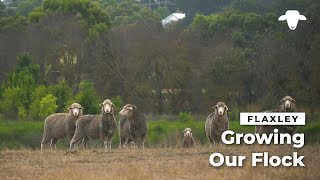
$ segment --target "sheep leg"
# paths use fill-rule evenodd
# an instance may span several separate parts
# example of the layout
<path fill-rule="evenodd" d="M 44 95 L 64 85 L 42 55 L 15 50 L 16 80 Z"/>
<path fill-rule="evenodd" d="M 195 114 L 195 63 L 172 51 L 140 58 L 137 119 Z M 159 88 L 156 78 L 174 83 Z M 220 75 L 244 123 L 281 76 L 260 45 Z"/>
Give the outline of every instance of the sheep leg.
<path fill-rule="evenodd" d="M 72 150 L 75 144 L 82 139 L 84 138 L 82 137 L 78 137 L 74 136 L 70 142 L 70 145 L 69 150 Z"/>
<path fill-rule="evenodd" d="M 122 147 L 126 147 L 126 146 L 128 142 L 128 138 L 124 137 L 126 138 L 121 138 L 120 145 L 120 150 Z"/>
<path fill-rule="evenodd" d="M 60 140 L 57 138 L 53 138 L 51 141 L 50 145 L 51 149 L 56 149 L 56 143 Z"/>
<path fill-rule="evenodd" d="M 49 144 L 49 143 L 51 139 L 47 138 L 48 137 L 43 137 L 43 140 L 41 142 L 41 150 L 42 150 L 45 148 L 45 144 Z"/>
<path fill-rule="evenodd" d="M 87 149 L 88 147 L 87 143 L 88 143 L 89 140 L 86 136 L 84 139 L 83 137 L 82 143 L 83 149 Z"/>
<path fill-rule="evenodd" d="M 211 137 L 209 136 L 207 136 L 208 139 L 210 143 L 210 147 L 214 147 L 214 143 Z"/>
<path fill-rule="evenodd" d="M 109 143 L 108 147 L 109 145 L 109 150 L 113 149 L 112 148 L 111 145 L 112 147 L 112 142 L 110 138 Z"/>
<path fill-rule="evenodd" d="M 108 150 L 108 139 L 105 139 L 104 142 L 105 150 Z M 111 146 L 110 145 L 110 147 L 111 147 Z"/>
<path fill-rule="evenodd" d="M 219 141 L 215 140 L 213 144 L 214 149 L 215 148 L 218 147 L 219 143 Z"/>
<path fill-rule="evenodd" d="M 106 144 L 107 147 L 105 148 L 111 150 L 112 148 L 111 149 L 112 143 L 112 137 L 106 137 L 107 145 Z"/>
<path fill-rule="evenodd" d="M 143 138 L 142 143 L 142 149 L 146 148 L 145 147 L 144 145 L 145 141 Z"/>
<path fill-rule="evenodd" d="M 139 150 L 141 147 L 141 138 L 137 138 L 137 143 L 138 145 L 137 146 Z"/>

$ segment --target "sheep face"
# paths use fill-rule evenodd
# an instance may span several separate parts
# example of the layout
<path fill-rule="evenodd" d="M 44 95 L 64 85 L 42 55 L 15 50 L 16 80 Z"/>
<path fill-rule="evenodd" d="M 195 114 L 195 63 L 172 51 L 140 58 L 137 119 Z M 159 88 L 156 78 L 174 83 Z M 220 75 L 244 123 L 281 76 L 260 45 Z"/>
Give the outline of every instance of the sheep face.
<path fill-rule="evenodd" d="M 225 103 L 221 102 L 219 102 L 212 108 L 214 108 L 216 113 L 220 116 L 224 115 L 228 110 L 228 108 Z"/>
<path fill-rule="evenodd" d="M 110 101 L 112 100 L 107 99 L 103 101 L 104 102 L 100 104 L 100 105 L 102 109 L 100 110 L 104 113 L 108 114 L 113 112 L 113 110 L 114 104 Z"/>
<path fill-rule="evenodd" d="M 131 104 L 126 104 L 128 105 L 125 105 L 121 111 L 119 113 L 120 116 L 124 116 L 128 118 L 129 119 L 131 119 L 132 115 L 133 117 L 133 113 L 137 108 L 136 106 Z"/>
<path fill-rule="evenodd" d="M 280 100 L 280 101 L 286 109 L 290 109 L 292 105 L 292 103 L 296 102 L 295 101 L 295 99 L 293 99 L 293 98 L 289 96 L 285 96 L 284 98 Z"/>
<path fill-rule="evenodd" d="M 184 137 L 187 138 L 191 138 L 192 136 L 192 132 L 191 128 L 187 128 L 183 131 L 182 132 L 184 133 Z"/>
<path fill-rule="evenodd" d="M 292 30 L 295 30 L 297 26 L 299 20 L 306 20 L 306 17 L 304 15 L 300 15 L 299 11 L 295 10 L 288 10 L 285 15 L 280 16 L 278 19 L 279 21 L 283 21 L 286 20 L 289 28 Z"/>
<path fill-rule="evenodd" d="M 82 112 L 83 107 L 79 104 L 78 103 L 74 103 L 67 109 L 69 109 L 69 113 L 70 111 L 74 117 L 78 117 Z"/>

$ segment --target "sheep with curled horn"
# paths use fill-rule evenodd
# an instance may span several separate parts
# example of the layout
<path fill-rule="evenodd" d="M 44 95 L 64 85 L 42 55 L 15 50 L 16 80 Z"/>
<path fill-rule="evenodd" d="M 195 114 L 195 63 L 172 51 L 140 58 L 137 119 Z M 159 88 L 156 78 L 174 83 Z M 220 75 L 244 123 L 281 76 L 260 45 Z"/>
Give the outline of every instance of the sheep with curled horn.
<path fill-rule="evenodd" d="M 43 138 L 41 142 L 41 149 L 45 149 L 44 148 L 46 144 L 50 144 L 50 148 L 56 147 L 56 143 L 61 139 L 66 138 L 70 141 L 74 134 L 76 127 L 76 122 L 83 114 L 83 108 L 80 104 L 76 103 L 73 103 L 68 107 L 69 113 L 57 113 L 49 115 L 45 120 Z"/>
<path fill-rule="evenodd" d="M 209 115 L 206 120 L 205 127 L 205 129 L 206 135 L 210 143 L 213 147 L 216 147 L 221 141 L 221 136 L 223 132 L 229 129 L 229 121 L 227 113 L 228 112 L 228 108 L 224 102 L 218 102 L 214 107 L 213 106 L 214 112 Z"/>
<path fill-rule="evenodd" d="M 74 145 L 81 140 L 82 140 L 83 145 L 86 149 L 87 143 L 89 139 L 101 139 L 104 143 L 105 149 L 111 149 L 112 138 L 113 138 L 116 128 L 117 128 L 115 119 L 114 114 L 114 104 L 108 98 L 101 103 L 101 114 L 97 115 L 85 115 L 80 118 L 76 123 L 76 130 L 74 135 L 70 143 L 70 150 L 73 149 Z"/>

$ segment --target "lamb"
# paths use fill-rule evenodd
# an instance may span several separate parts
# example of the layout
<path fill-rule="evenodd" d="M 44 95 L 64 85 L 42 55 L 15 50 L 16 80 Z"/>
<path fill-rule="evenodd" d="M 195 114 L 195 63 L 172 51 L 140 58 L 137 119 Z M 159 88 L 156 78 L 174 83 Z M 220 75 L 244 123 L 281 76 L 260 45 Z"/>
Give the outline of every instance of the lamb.
<path fill-rule="evenodd" d="M 228 108 L 224 102 L 219 102 L 213 107 L 214 111 L 214 112 L 209 115 L 206 120 L 205 127 L 205 129 L 206 135 L 210 143 L 213 147 L 216 147 L 221 141 L 221 136 L 223 132 L 229 129 L 229 122 L 227 114 Z"/>
<path fill-rule="evenodd" d="M 114 104 L 108 98 L 101 103 L 101 114 L 97 115 L 85 115 L 80 118 L 76 123 L 76 128 L 75 133 L 70 143 L 70 150 L 72 150 L 75 144 L 81 140 L 83 140 L 82 142 L 85 148 L 87 145 L 87 143 L 89 139 L 96 139 L 100 138 L 104 143 L 105 149 L 111 149 L 111 145 L 113 136 L 117 127 L 114 115 Z"/>
<path fill-rule="evenodd" d="M 279 133 L 288 133 L 292 135 L 297 131 L 297 126 L 290 125 L 282 126 L 265 126 L 259 125 L 261 126 L 256 126 L 255 134 L 256 133 L 260 133 L 258 134 L 267 133 L 273 133 L 273 131 L 276 127 L 279 131 Z M 295 103 L 295 99 L 294 99 L 290 96 L 286 96 L 280 100 L 281 104 L 277 109 L 266 111 L 264 112 L 297 112 L 297 111 Z"/>
<path fill-rule="evenodd" d="M 188 148 L 196 146 L 195 145 L 195 141 L 192 135 L 192 130 L 191 128 L 187 128 L 183 131 L 182 132 L 184 133 L 183 146 L 184 148 Z"/>
<path fill-rule="evenodd" d="M 129 143 L 132 139 L 132 143 L 137 144 L 139 149 L 140 148 L 144 148 L 144 144 L 147 134 L 147 128 L 148 130 L 147 122 L 145 116 L 141 113 L 140 113 L 138 108 L 134 105 L 130 104 L 126 104 L 123 108 L 119 113 L 120 116 L 123 117 L 127 118 L 127 122 L 124 121 L 122 124 L 120 122 L 120 140 L 121 138 L 120 144 L 121 142 L 120 147 Z"/>
<path fill-rule="evenodd" d="M 52 148 L 56 148 L 56 143 L 60 140 L 58 139 L 66 138 L 70 141 L 74 134 L 76 128 L 75 124 L 78 119 L 83 116 L 83 108 L 80 104 L 76 103 L 72 103 L 68 108 L 69 109 L 69 113 L 58 113 L 52 114 L 45 119 L 44 128 L 43 138 L 41 144 L 41 150 L 43 150 L 46 144 L 50 143 L 50 147 Z"/>

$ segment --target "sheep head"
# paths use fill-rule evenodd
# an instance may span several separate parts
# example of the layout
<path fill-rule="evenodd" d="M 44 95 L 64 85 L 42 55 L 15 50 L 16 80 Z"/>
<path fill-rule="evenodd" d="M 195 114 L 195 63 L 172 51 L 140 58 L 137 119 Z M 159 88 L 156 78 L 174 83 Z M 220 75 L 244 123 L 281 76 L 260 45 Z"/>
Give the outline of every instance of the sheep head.
<path fill-rule="evenodd" d="M 283 107 L 287 108 L 285 109 L 290 109 L 293 105 L 295 101 L 295 99 L 294 99 L 290 96 L 285 96 L 284 98 L 279 101 L 282 103 Z"/>
<path fill-rule="evenodd" d="M 135 110 L 136 112 L 137 108 L 136 106 L 131 104 L 126 104 L 128 105 L 125 105 L 121 111 L 119 113 L 120 116 L 123 116 L 129 118 L 127 119 L 131 119 L 131 116 L 132 118 Z"/>
<path fill-rule="evenodd" d="M 70 114 L 71 112 L 73 116 L 76 117 L 77 117 L 82 114 L 83 107 L 79 104 L 78 103 L 74 103 L 72 104 L 68 107 Z"/>
<path fill-rule="evenodd" d="M 220 116 L 224 115 L 228 110 L 228 108 L 224 102 L 219 102 L 212 108 L 216 110 L 214 111 Z"/>
<path fill-rule="evenodd" d="M 280 21 L 282 21 L 286 20 L 289 28 L 292 30 L 295 30 L 297 26 L 299 20 L 307 20 L 305 16 L 304 15 L 300 15 L 299 11 L 295 10 L 287 10 L 285 15 L 281 15 L 278 19 Z"/>
<path fill-rule="evenodd" d="M 184 134 L 184 137 L 187 138 L 191 138 L 192 136 L 192 129 L 190 128 L 185 128 L 185 130 L 181 132 L 185 133 Z"/>
<path fill-rule="evenodd" d="M 105 114 L 109 114 L 113 112 L 114 106 L 114 105 L 111 100 L 107 99 L 103 101 L 104 102 L 100 104 L 102 113 Z"/>

